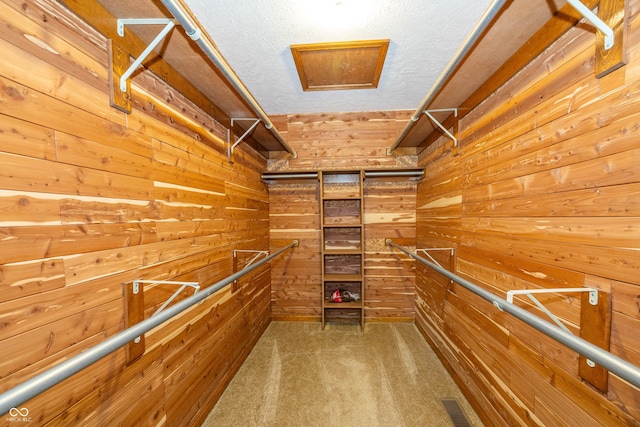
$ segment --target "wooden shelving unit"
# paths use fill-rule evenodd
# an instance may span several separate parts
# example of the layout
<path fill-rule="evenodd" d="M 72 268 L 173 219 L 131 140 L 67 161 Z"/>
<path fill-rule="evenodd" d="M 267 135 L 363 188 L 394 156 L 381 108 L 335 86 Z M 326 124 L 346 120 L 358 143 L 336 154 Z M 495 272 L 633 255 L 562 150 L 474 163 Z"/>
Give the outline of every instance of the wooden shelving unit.
<path fill-rule="evenodd" d="M 362 171 L 322 171 L 317 175 L 320 181 L 322 234 L 322 329 L 328 321 L 358 321 L 362 330 L 364 327 L 364 263 L 363 180 L 364 176 Z M 335 290 L 346 291 L 351 295 L 357 296 L 357 300 L 334 302 L 330 298 Z"/>

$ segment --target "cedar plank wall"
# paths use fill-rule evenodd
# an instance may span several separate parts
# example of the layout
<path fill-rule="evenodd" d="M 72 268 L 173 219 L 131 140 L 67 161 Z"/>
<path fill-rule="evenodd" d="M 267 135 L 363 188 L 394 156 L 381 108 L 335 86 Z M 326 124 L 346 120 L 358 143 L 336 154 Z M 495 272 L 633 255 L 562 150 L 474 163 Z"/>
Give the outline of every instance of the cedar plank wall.
<path fill-rule="evenodd" d="M 390 156 L 385 154 L 409 118 L 409 112 L 370 112 L 292 115 L 273 117 L 274 124 L 297 154 L 297 159 L 270 160 L 269 171 L 311 171 L 335 169 L 347 170 L 408 168 L 417 166 L 417 155 Z M 409 261 L 395 258 L 384 243 L 385 238 L 392 237 L 409 246 L 415 246 L 415 212 L 416 182 L 408 179 L 367 178 L 364 185 L 365 265 L 365 315 L 367 320 L 414 321 L 414 265 Z M 274 320 L 319 320 L 321 301 L 321 260 L 319 188 L 318 180 L 308 179 L 295 182 L 277 182 L 269 185 L 271 234 L 271 245 L 274 249 L 293 239 L 298 239 L 300 244 L 290 259 L 274 260 L 272 264 L 272 315 Z"/>
<path fill-rule="evenodd" d="M 227 135 L 224 128 L 149 73 L 137 76 L 132 83 L 134 110 L 129 116 L 109 107 L 106 40 L 53 1 L 0 1 L 0 226 L 0 390 L 4 391 L 124 329 L 123 284 L 137 278 L 199 282 L 204 289 L 232 273 L 232 249 L 268 249 L 268 192 L 259 174 L 266 168 L 266 159 L 249 149 L 240 146 L 230 166 L 220 135 Z M 240 290 L 232 294 L 227 288 L 147 334 L 145 354 L 127 366 L 124 347 L 25 404 L 34 425 L 200 425 L 270 320 L 269 267 L 261 267 L 240 281 Z M 145 310 L 148 317 L 171 295 L 175 287 L 145 286 Z M 0 424 L 12 424 L 3 413 Z"/>
<path fill-rule="evenodd" d="M 612 294 L 611 352 L 640 367 L 640 154 L 640 48 L 639 0 L 630 3 L 631 18 L 627 44 L 628 65 L 599 80 L 594 77 L 594 33 L 574 28 L 460 122 L 461 155 L 451 156 L 451 142 L 441 139 L 421 154 L 420 165 L 425 167 L 426 177 L 418 186 L 417 217 L 417 242 L 420 247 L 457 246 L 457 273 L 504 298 L 509 289 L 593 286 Z M 449 292 L 448 282 L 419 264 L 416 268 L 416 323 L 436 349 L 489 425 L 536 425 L 555 426 L 640 425 L 640 390 L 609 373 L 607 391 L 603 394 L 581 381 L 578 375 L 578 354 L 546 337 L 459 286 Z M 580 316 L 580 298 L 549 296 L 539 298 L 577 334 Z M 514 301 L 545 318 L 522 298 Z"/>

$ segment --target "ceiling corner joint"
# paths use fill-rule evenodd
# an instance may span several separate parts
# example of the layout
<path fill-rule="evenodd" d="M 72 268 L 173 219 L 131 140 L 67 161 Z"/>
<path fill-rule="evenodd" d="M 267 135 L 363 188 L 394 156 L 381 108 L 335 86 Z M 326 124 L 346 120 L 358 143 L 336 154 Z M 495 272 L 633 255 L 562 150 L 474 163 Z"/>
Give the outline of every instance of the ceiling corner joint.
<path fill-rule="evenodd" d="M 129 19 L 117 19 L 117 32 L 120 37 L 124 37 L 124 29 L 125 25 L 166 25 L 163 29 L 122 75 L 119 82 L 121 92 L 127 92 L 127 81 L 142 62 L 151 52 L 166 36 L 177 23 L 176 19 L 162 18 L 156 18 L 140 19 L 133 18 Z"/>
<path fill-rule="evenodd" d="M 614 33 L 612 28 L 610 27 L 586 6 L 579 0 L 567 0 L 569 3 L 599 30 L 604 34 L 604 49 L 609 50 L 614 44 Z"/>
<path fill-rule="evenodd" d="M 262 120 L 258 118 L 231 118 L 231 128 L 233 128 L 234 122 L 239 121 L 252 121 L 254 122 L 232 145 L 231 141 L 232 137 L 232 132 L 229 128 L 227 131 L 227 135 L 228 161 L 232 164 L 232 155 L 237 145 L 238 145 L 243 141 L 245 137 L 249 135 L 253 130 Z"/>

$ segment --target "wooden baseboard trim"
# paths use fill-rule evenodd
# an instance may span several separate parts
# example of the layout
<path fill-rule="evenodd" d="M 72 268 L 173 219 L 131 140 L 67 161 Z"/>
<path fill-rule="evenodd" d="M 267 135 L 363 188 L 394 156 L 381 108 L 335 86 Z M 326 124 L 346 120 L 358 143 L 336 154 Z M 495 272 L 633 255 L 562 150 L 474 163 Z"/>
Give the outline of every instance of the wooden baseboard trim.
<path fill-rule="evenodd" d="M 306 322 L 321 322 L 321 320 L 320 316 L 272 316 L 272 321 L 285 321 Z"/>
<path fill-rule="evenodd" d="M 416 318 L 410 317 L 400 317 L 386 318 L 382 317 L 370 318 L 365 318 L 365 323 L 393 323 L 397 322 L 402 323 L 414 323 Z M 272 321 L 284 321 L 307 322 L 321 322 L 321 318 L 318 316 L 272 316 Z"/>

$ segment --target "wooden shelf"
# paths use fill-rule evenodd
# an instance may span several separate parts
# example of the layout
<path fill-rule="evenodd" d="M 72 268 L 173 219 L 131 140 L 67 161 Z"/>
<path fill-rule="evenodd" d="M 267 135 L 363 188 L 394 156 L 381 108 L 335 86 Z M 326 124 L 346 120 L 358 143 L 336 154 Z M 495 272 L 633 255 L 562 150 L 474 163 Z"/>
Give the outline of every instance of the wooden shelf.
<path fill-rule="evenodd" d="M 362 275 L 348 274 L 324 274 L 324 282 L 353 282 L 362 281 L 363 278 Z"/>
<path fill-rule="evenodd" d="M 322 229 L 322 326 L 323 330 L 328 317 L 335 320 L 352 321 L 357 318 L 360 322 L 361 330 L 364 330 L 364 269 L 363 234 L 364 230 L 363 215 L 363 185 L 364 173 L 360 171 L 331 171 L 319 171 L 318 178 L 320 182 L 320 201 Z M 359 295 L 360 299 L 355 302 L 332 302 L 327 299 L 335 290 L 345 290 Z"/>
<path fill-rule="evenodd" d="M 360 200 L 360 197 L 356 196 L 333 196 L 335 197 L 329 196 L 325 196 L 324 198 L 323 196 L 323 200 L 327 201 L 331 201 L 350 200 Z"/>
<path fill-rule="evenodd" d="M 362 308 L 363 306 L 362 301 L 348 302 L 339 302 L 341 303 L 326 301 L 325 299 L 324 306 L 326 308 L 344 308 L 342 309 L 351 308 Z"/>
<path fill-rule="evenodd" d="M 355 255 L 362 254 L 362 250 L 358 249 L 325 249 L 323 254 L 330 255 Z"/>

